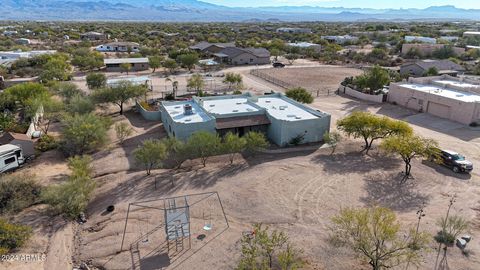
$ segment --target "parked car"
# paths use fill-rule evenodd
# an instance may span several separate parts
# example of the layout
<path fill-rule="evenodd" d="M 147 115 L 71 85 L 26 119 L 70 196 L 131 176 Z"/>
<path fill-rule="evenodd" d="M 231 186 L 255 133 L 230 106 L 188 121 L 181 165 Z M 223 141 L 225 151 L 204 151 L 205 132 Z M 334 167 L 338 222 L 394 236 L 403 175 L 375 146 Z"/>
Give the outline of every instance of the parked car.
<path fill-rule="evenodd" d="M 274 68 L 284 68 L 285 66 L 286 65 L 280 62 L 274 62 L 273 65 Z"/>
<path fill-rule="evenodd" d="M 439 150 L 440 155 L 439 156 L 441 164 L 453 170 L 454 173 L 465 172 L 470 173 L 473 169 L 473 163 L 469 161 L 462 155 L 454 151 L 448 150 Z"/>

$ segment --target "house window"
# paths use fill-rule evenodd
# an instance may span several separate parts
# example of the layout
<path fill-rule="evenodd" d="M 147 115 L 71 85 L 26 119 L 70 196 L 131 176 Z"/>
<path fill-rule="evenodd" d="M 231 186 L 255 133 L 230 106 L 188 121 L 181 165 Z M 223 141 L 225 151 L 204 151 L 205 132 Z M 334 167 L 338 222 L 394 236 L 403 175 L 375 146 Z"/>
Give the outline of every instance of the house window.
<path fill-rule="evenodd" d="M 18 159 L 19 158 L 21 157 L 21 151 L 16 151 L 15 153 Z"/>
<path fill-rule="evenodd" d="M 169 131 L 172 132 L 171 125 L 169 125 Z"/>
<path fill-rule="evenodd" d="M 11 157 L 9 158 L 4 160 L 5 165 L 11 164 L 11 163 L 15 162 L 16 158 L 15 157 Z"/>
<path fill-rule="evenodd" d="M 251 64 L 253 61 L 252 57 L 250 60 Z"/>

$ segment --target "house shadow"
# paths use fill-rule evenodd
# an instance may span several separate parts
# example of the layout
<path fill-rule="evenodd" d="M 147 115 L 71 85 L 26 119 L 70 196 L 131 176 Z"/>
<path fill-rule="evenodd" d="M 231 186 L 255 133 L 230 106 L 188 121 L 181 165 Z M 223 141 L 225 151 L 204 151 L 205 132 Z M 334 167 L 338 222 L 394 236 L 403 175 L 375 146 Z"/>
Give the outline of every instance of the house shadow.
<path fill-rule="evenodd" d="M 471 127 L 449 120 L 440 118 L 433 115 L 412 110 L 401 106 L 388 103 L 383 103 L 379 104 L 375 103 L 369 103 L 365 101 L 361 101 L 342 94 L 340 96 L 351 99 L 343 104 L 342 110 L 350 113 L 354 111 L 366 111 L 373 108 L 377 109 L 377 114 L 384 115 L 398 120 L 402 120 L 414 125 L 415 125 L 458 138 L 464 141 L 470 141 L 477 138 L 480 138 L 480 127 Z"/>
<path fill-rule="evenodd" d="M 437 173 L 461 180 L 469 180 L 472 178 L 471 174 L 467 173 L 454 173 L 451 169 L 444 166 L 428 160 L 422 160 L 422 164 L 431 168 L 434 169 Z"/>
<path fill-rule="evenodd" d="M 314 156 L 311 161 L 323 164 L 323 169 L 326 173 L 331 174 L 365 173 L 377 170 L 381 170 L 386 171 L 398 168 L 401 162 L 399 159 L 391 156 L 387 156 L 373 152 L 367 155 L 363 152 L 357 151 L 352 152 L 336 153 L 332 155 L 324 153 Z"/>
<path fill-rule="evenodd" d="M 429 201 L 429 196 L 416 191 L 417 184 L 416 184 L 415 179 L 409 179 L 405 182 L 401 183 L 404 175 L 401 173 L 383 174 L 379 173 L 365 178 L 365 189 L 368 195 L 359 199 L 367 205 L 373 205 L 377 204 L 398 211 L 410 211 L 419 208 L 423 204 Z"/>
<path fill-rule="evenodd" d="M 318 149 L 306 149 L 304 150 L 294 151 L 290 151 L 270 154 L 268 153 L 264 153 L 258 152 L 252 155 L 253 154 L 244 154 L 242 155 L 245 160 L 249 166 L 250 167 L 273 161 L 281 160 L 286 159 L 293 158 L 301 156 L 307 156 L 312 154 L 316 152 Z"/>

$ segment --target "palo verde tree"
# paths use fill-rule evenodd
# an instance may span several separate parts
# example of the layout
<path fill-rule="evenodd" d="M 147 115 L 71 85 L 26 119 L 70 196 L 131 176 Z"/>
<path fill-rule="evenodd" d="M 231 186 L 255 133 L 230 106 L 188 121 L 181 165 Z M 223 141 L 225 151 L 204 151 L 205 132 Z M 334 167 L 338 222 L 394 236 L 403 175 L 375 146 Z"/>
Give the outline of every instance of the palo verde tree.
<path fill-rule="evenodd" d="M 252 154 L 256 152 L 264 149 L 268 147 L 269 145 L 268 141 L 266 137 L 263 133 L 251 131 L 246 134 L 243 138 L 246 140 L 245 151 L 248 154 Z"/>
<path fill-rule="evenodd" d="M 388 71 L 377 65 L 374 66 L 374 67 L 366 71 L 365 73 L 354 78 L 353 84 L 359 88 L 369 93 L 370 94 L 374 94 L 374 91 L 381 89 L 386 85 L 390 83 L 390 77 Z"/>
<path fill-rule="evenodd" d="M 122 72 L 126 72 L 128 76 L 130 70 L 132 69 L 132 65 L 129 63 L 122 63 L 121 62 L 120 67 L 122 71 Z"/>
<path fill-rule="evenodd" d="M 297 88 L 293 88 L 286 91 L 286 96 L 296 101 L 303 103 L 307 103 L 309 104 L 313 102 L 315 100 L 314 99 L 311 93 L 309 92 L 304 88 L 300 87 L 295 87 Z"/>
<path fill-rule="evenodd" d="M 193 74 L 187 81 L 187 87 L 195 90 L 198 97 L 201 93 L 205 87 L 205 83 L 201 75 L 199 74 Z"/>
<path fill-rule="evenodd" d="M 152 73 L 156 71 L 156 69 L 161 67 L 161 62 L 162 64 L 163 58 L 160 56 L 152 56 L 148 57 L 150 67 L 153 69 Z"/>
<path fill-rule="evenodd" d="M 227 84 L 228 84 L 228 91 L 235 90 L 239 90 L 242 86 L 242 82 L 243 80 L 241 74 L 231 73 L 226 73 L 223 82 Z"/>
<path fill-rule="evenodd" d="M 419 262 L 420 253 L 426 248 L 428 237 L 427 233 L 417 232 L 413 227 L 406 236 L 400 226 L 393 211 L 387 208 L 377 207 L 371 208 L 350 208 L 342 209 L 340 213 L 332 218 L 331 237 L 331 242 L 336 245 L 349 247 L 355 252 L 363 256 L 371 266 L 373 270 L 385 269 L 406 263 L 415 264 Z"/>
<path fill-rule="evenodd" d="M 242 250 L 241 258 L 237 267 L 238 270 L 266 269 L 276 269 L 277 264 L 280 269 L 298 269 L 302 267 L 304 263 L 300 256 L 302 252 L 301 250 L 295 248 L 294 246 L 289 240 L 288 236 L 283 232 L 275 230 L 270 230 L 269 227 L 264 227 L 260 224 L 255 224 L 253 230 L 250 234 L 245 234 L 241 240 Z"/>
<path fill-rule="evenodd" d="M 142 165 L 145 169 L 147 175 L 150 175 L 152 169 L 158 168 L 167 157 L 167 149 L 165 145 L 162 141 L 153 139 L 149 139 L 144 141 L 143 141 L 141 146 L 134 150 L 134 156 L 137 163 Z"/>
<path fill-rule="evenodd" d="M 104 118 L 91 113 L 85 114 L 65 115 L 61 122 L 63 126 L 61 147 L 66 154 L 70 156 L 81 155 L 87 152 L 97 149 L 105 144 L 108 140 L 107 132 L 111 124 L 111 120 L 108 118 Z"/>
<path fill-rule="evenodd" d="M 385 116 L 377 116 L 367 112 L 357 111 L 352 113 L 348 116 L 338 121 L 337 126 L 338 130 L 345 132 L 348 136 L 352 136 L 355 138 L 361 138 L 364 140 L 365 144 L 363 151 L 367 154 L 371 148 L 373 141 L 395 135 L 402 136 L 412 134 L 413 130 L 406 122 L 395 120 Z"/>
<path fill-rule="evenodd" d="M 45 202 L 50 205 L 55 214 L 62 214 L 72 219 L 77 218 L 86 208 L 97 183 L 92 179 L 93 171 L 91 164 L 92 158 L 88 156 L 76 156 L 68 159 L 68 166 L 71 171 L 71 173 L 66 182 L 58 185 L 50 186 L 47 189 L 42 195 Z"/>
<path fill-rule="evenodd" d="M 200 131 L 192 134 L 188 140 L 186 144 L 187 149 L 191 152 L 194 157 L 200 158 L 202 163 L 205 168 L 206 162 L 208 158 L 215 155 L 219 153 L 221 145 L 221 140 L 219 136 L 215 133 L 204 131 Z"/>
<path fill-rule="evenodd" d="M 438 148 L 438 143 L 433 140 L 424 138 L 420 136 L 411 133 L 406 135 L 398 136 L 392 136 L 383 140 L 380 147 L 388 153 L 400 155 L 402 159 L 405 163 L 405 167 L 404 176 L 402 182 L 407 180 L 411 175 L 411 161 L 417 157 L 421 157 L 428 158 L 432 156 L 436 156 L 439 154 L 437 150 Z"/>
<path fill-rule="evenodd" d="M 94 90 L 92 94 L 92 98 L 99 103 L 112 103 L 120 107 L 120 115 L 123 115 L 124 102 L 125 103 L 132 99 L 145 95 L 147 91 L 146 87 L 143 85 L 135 85 L 128 81 L 122 81 L 117 84 L 113 86 L 109 87 L 102 88 Z"/>
<path fill-rule="evenodd" d="M 193 69 L 197 63 L 198 63 L 199 59 L 198 55 L 195 53 L 190 53 L 186 54 L 182 54 L 177 57 L 177 62 L 179 62 L 182 66 L 187 68 L 189 71 Z"/>
<path fill-rule="evenodd" d="M 86 78 L 87 85 L 89 89 L 96 89 L 106 87 L 107 80 L 106 76 L 102 73 L 91 73 L 87 75 Z"/>
<path fill-rule="evenodd" d="M 342 138 L 340 133 L 333 131 L 331 132 L 325 132 L 323 136 L 323 140 L 325 144 L 329 145 L 332 149 L 331 154 L 329 155 L 333 155 L 339 142 L 340 142 Z"/>
<path fill-rule="evenodd" d="M 229 155 L 229 158 L 230 164 L 233 164 L 234 158 L 237 153 L 241 153 L 245 148 L 247 143 L 246 139 L 241 137 L 240 138 L 238 134 L 234 134 L 230 132 L 224 136 L 223 141 L 221 145 L 221 152 Z"/>

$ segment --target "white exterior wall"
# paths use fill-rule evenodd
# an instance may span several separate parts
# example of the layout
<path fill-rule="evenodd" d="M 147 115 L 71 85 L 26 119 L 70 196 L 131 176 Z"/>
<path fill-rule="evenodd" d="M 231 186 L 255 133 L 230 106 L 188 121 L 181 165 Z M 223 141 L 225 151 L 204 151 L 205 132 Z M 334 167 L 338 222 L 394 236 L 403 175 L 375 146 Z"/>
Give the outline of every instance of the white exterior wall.
<path fill-rule="evenodd" d="M 388 101 L 417 111 L 429 112 L 429 105 L 431 110 L 435 103 L 450 107 L 446 113 L 447 117 L 445 118 L 467 125 L 480 119 L 480 103 L 469 102 L 465 102 L 437 95 L 400 86 L 399 84 L 391 83 L 388 97 Z M 442 114 L 443 115 L 435 115 L 439 117 L 446 116 Z"/>
<path fill-rule="evenodd" d="M 341 92 L 345 93 L 345 94 L 359 99 L 362 100 L 378 103 L 382 103 L 383 101 L 383 94 L 377 95 L 371 95 L 363 93 L 360 92 L 355 90 L 348 87 L 341 86 L 340 89 Z"/>

